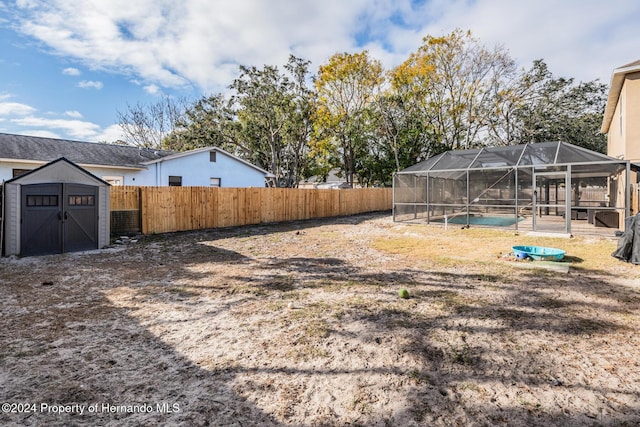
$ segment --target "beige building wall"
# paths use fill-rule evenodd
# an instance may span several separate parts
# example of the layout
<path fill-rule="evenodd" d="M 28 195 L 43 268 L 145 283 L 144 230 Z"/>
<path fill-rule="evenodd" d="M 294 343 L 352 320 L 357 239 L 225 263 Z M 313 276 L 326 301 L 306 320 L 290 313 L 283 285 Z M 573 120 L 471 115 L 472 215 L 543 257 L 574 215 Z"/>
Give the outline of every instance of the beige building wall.
<path fill-rule="evenodd" d="M 623 141 L 625 148 L 625 154 L 624 158 L 629 160 L 633 163 L 640 163 L 640 71 L 632 74 L 627 74 L 623 88 L 623 98 L 625 102 L 623 109 L 624 116 L 622 120 L 624 128 L 622 132 L 624 136 Z M 631 213 L 635 214 L 639 212 L 639 193 L 638 178 L 636 173 L 632 173 L 631 180 Z"/>
<path fill-rule="evenodd" d="M 640 164 L 640 60 L 634 62 L 615 69 L 612 75 L 609 94 L 601 128 L 601 132 L 607 135 L 607 154 L 612 157 L 628 160 L 633 163 Z M 632 214 L 639 213 L 640 189 L 638 185 L 639 178 L 636 173 L 632 171 L 629 184 L 623 177 L 618 184 L 615 196 L 617 200 L 624 200 L 624 191 L 627 185 L 629 186 L 631 199 L 630 209 Z"/>
<path fill-rule="evenodd" d="M 607 155 L 616 158 L 625 158 L 625 146 L 624 127 L 622 124 L 622 115 L 621 113 L 624 107 L 624 91 L 621 91 L 621 93 L 615 108 L 607 134 Z"/>
<path fill-rule="evenodd" d="M 640 162 L 640 72 L 626 75 L 613 113 L 607 134 L 608 148 L 608 155 L 614 157 L 622 158 L 635 162 Z"/>
<path fill-rule="evenodd" d="M 635 163 L 640 161 L 640 71 L 626 76 L 624 87 L 624 97 L 626 110 L 624 111 L 623 123 L 624 127 L 625 141 L 627 159 Z"/>
<path fill-rule="evenodd" d="M 608 150 L 607 154 L 612 157 L 621 158 L 636 163 L 640 163 L 640 60 L 615 70 L 612 77 L 610 90 L 601 131 L 607 135 Z"/>

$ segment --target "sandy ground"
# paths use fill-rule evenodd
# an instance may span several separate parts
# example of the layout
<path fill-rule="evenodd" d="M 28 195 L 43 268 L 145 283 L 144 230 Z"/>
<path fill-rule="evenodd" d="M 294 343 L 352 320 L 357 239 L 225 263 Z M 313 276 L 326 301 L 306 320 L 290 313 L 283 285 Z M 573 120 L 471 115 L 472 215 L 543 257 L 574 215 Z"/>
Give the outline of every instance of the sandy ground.
<path fill-rule="evenodd" d="M 367 426 L 532 426 L 630 426 L 640 424 L 640 282 L 615 272 L 577 271 L 566 274 L 508 267 L 430 268 L 405 256 L 385 254 L 373 248 L 372 241 L 413 232 L 416 226 L 393 224 L 388 216 L 371 214 L 356 217 L 146 237 L 138 243 L 93 252 L 0 260 L 0 425 L 81 426 L 85 425 L 286 426 L 362 425 Z M 399 288 L 408 288 L 412 298 L 398 299 Z"/>

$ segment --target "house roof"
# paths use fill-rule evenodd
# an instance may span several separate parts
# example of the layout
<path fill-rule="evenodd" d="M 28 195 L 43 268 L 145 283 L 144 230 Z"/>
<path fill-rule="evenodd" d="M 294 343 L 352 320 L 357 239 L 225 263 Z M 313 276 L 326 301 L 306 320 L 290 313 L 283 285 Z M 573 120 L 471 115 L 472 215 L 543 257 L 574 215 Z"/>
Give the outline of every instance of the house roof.
<path fill-rule="evenodd" d="M 63 163 L 68 165 L 68 167 L 74 168 L 86 175 L 95 181 L 106 186 L 110 186 L 110 184 L 102 179 L 94 175 L 85 169 L 63 157 L 50 162 L 45 164 L 37 168 L 13 178 L 4 182 L 7 183 L 18 182 L 24 180 L 30 176 L 40 172 L 49 168 L 58 163 Z"/>
<path fill-rule="evenodd" d="M 179 158 L 206 151 L 216 151 L 265 174 L 265 177 L 275 177 L 275 175 L 221 149 L 217 147 L 206 147 L 184 152 L 178 152 L 165 150 L 145 149 L 123 145 L 85 142 L 70 140 L 0 133 L 0 160 L 11 161 L 28 161 L 42 163 L 47 163 L 62 158 L 82 166 L 99 166 L 125 168 L 129 168 L 141 170 L 154 163 Z"/>
<path fill-rule="evenodd" d="M 345 178 L 338 175 L 342 175 L 341 170 L 337 168 L 333 168 L 335 169 L 330 170 L 325 179 L 325 177 L 321 175 L 315 175 L 308 178 L 301 182 L 308 183 L 318 184 L 323 183 L 335 183 L 339 184 L 347 182 Z"/>
<path fill-rule="evenodd" d="M 7 160 L 50 162 L 63 157 L 74 163 L 82 165 L 91 165 L 145 169 L 145 162 L 156 160 L 175 153 L 171 151 L 147 149 L 141 149 L 136 147 L 112 144 L 83 142 L 79 141 L 9 134 L 0 133 L 0 159 Z"/>
<path fill-rule="evenodd" d="M 615 110 L 625 79 L 626 75 L 631 73 L 640 72 L 640 60 L 638 60 L 620 67 L 614 70 L 612 75 L 609 93 L 605 109 L 601 131 L 603 133 L 608 133 Z"/>

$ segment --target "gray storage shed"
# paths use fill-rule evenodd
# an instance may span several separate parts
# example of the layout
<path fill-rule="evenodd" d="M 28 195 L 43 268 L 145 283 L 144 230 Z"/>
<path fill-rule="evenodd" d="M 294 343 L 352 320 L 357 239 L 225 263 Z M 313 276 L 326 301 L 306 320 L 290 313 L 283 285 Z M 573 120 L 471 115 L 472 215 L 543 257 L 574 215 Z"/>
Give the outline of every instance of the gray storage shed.
<path fill-rule="evenodd" d="M 4 183 L 4 254 L 25 256 L 50 254 L 88 250 L 101 248 L 109 245 L 110 223 L 109 184 L 65 158 L 61 158 Z"/>

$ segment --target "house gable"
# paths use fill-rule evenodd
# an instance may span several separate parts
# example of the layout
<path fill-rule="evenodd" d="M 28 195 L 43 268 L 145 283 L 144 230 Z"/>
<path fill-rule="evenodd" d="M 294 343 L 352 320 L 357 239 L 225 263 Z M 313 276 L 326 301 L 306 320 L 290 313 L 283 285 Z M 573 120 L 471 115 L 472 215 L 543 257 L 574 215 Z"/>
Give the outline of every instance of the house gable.
<path fill-rule="evenodd" d="M 634 118 L 640 116 L 640 60 L 615 69 L 612 75 L 611 84 L 601 128 L 601 132 L 607 134 L 607 152 L 610 156 L 635 162 L 640 161 L 640 123 Z"/>
<path fill-rule="evenodd" d="M 167 186 L 170 178 L 184 186 L 212 186 L 214 181 L 224 187 L 263 187 L 265 183 L 265 178 L 274 176 L 268 172 L 215 147 L 207 147 L 169 156 L 155 161 L 145 163 L 149 169 L 140 173 L 140 179 L 147 183 L 153 180 L 153 184 L 145 184 L 150 185 Z M 215 155 L 211 155 L 212 151 Z"/>

